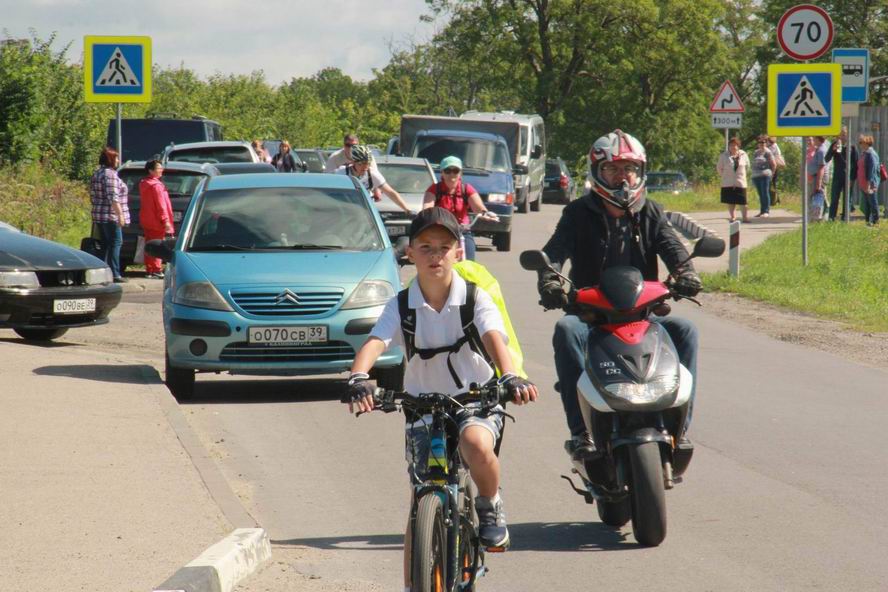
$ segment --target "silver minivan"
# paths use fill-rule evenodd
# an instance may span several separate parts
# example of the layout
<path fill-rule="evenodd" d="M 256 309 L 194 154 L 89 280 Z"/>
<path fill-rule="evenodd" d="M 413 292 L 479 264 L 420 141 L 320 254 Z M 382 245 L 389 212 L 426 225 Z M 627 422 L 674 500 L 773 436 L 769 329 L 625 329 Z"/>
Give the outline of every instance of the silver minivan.
<path fill-rule="evenodd" d="M 546 142 L 545 125 L 542 117 L 536 114 L 519 114 L 511 111 L 491 112 L 468 111 L 459 116 L 466 119 L 490 121 L 490 120 L 515 121 L 520 124 L 520 144 L 518 152 L 518 164 L 526 166 L 528 170 L 527 174 L 515 174 L 514 178 L 516 195 L 515 201 L 518 212 L 539 211 L 542 199 L 544 185 L 546 154 Z"/>

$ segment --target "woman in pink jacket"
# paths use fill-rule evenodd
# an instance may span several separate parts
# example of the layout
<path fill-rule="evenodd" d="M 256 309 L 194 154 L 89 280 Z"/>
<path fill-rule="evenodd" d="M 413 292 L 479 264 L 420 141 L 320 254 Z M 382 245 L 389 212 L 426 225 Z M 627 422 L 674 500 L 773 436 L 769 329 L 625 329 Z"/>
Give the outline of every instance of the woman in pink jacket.
<path fill-rule="evenodd" d="M 161 162 L 157 160 L 149 160 L 144 167 L 148 175 L 140 181 L 139 189 L 141 202 L 140 217 L 140 223 L 143 230 L 145 241 L 163 238 L 174 233 L 172 205 L 166 188 L 161 180 L 163 169 Z M 163 279 L 162 261 L 145 253 L 144 259 L 147 277 L 155 279 Z"/>

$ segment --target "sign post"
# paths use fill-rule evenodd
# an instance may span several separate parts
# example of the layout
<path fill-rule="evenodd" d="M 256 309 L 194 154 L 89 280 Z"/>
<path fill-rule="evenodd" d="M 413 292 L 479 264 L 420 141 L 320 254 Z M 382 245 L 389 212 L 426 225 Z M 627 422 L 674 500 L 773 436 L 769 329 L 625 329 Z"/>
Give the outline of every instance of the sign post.
<path fill-rule="evenodd" d="M 726 80 L 719 89 L 710 105 L 710 111 L 712 120 L 712 124 L 714 128 L 725 130 L 725 150 L 728 150 L 728 145 L 729 129 L 738 129 L 742 127 L 742 113 L 746 110 L 730 80 Z"/>
<path fill-rule="evenodd" d="M 86 35 L 84 39 L 84 94 L 86 102 L 117 104 L 116 147 L 123 160 L 122 131 L 122 103 L 144 103 L 151 102 L 152 96 L 151 61 L 151 38 L 144 36 L 100 36 Z"/>
<path fill-rule="evenodd" d="M 868 102 L 870 51 L 864 48 L 835 48 L 832 53 L 832 61 L 842 65 L 842 92 L 843 114 L 848 116 L 849 129 L 852 122 L 851 118 L 856 116 L 856 109 L 860 103 Z M 844 199 L 844 221 L 848 222 L 850 218 L 850 172 L 852 140 L 853 136 L 850 129 L 849 134 L 846 138 L 846 173 Z"/>

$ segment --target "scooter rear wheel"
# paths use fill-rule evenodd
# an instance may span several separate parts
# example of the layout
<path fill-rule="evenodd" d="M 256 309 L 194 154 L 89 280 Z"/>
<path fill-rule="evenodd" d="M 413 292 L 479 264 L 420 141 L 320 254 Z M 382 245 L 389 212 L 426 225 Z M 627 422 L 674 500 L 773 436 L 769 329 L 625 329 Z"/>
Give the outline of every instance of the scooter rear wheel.
<path fill-rule="evenodd" d="M 659 443 L 654 441 L 627 446 L 626 450 L 631 467 L 630 497 L 631 501 L 633 533 L 637 541 L 643 546 L 658 546 L 666 537 L 667 525 L 663 471 Z"/>

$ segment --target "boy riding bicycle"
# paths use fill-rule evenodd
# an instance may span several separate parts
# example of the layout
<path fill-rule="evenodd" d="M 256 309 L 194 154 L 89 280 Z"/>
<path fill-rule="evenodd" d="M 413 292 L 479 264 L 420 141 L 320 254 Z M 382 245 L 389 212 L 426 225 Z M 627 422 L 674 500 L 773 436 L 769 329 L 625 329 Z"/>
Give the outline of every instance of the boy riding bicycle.
<path fill-rule="evenodd" d="M 537 389 L 532 383 L 517 376 L 507 345 L 507 336 L 500 313 L 490 296 L 466 282 L 452 268 L 462 253 L 459 247 L 460 229 L 457 220 L 449 211 L 435 207 L 421 211 L 411 224 L 407 257 L 416 265 L 417 277 L 406 292 L 406 304 L 415 316 L 413 342 L 417 355 L 409 356 L 404 381 L 404 391 L 415 394 L 429 392 L 458 394 L 466 391 L 471 383 L 485 384 L 494 377 L 494 370 L 481 354 L 472 347 L 461 322 L 460 307 L 466 304 L 469 293 L 474 292 L 473 322 L 485 351 L 501 373 L 499 383 L 506 386 L 517 405 L 537 400 Z M 468 412 L 460 418 L 459 453 L 480 493 L 474 503 L 479 520 L 479 536 L 484 547 L 505 549 L 509 544 L 509 536 L 499 492 L 499 462 L 494 448 L 502 430 L 502 416 L 496 413 L 484 416 Z M 379 356 L 389 347 L 405 345 L 399 299 L 397 295 L 389 301 L 366 342 L 356 356 L 349 381 L 349 412 L 370 411 L 374 408 L 373 390 L 368 373 Z M 423 418 L 408 425 L 408 462 L 422 463 L 423 459 L 414 453 L 428 454 L 429 445 L 423 427 Z M 410 590 L 410 529 L 408 525 L 405 541 L 405 584 Z"/>

